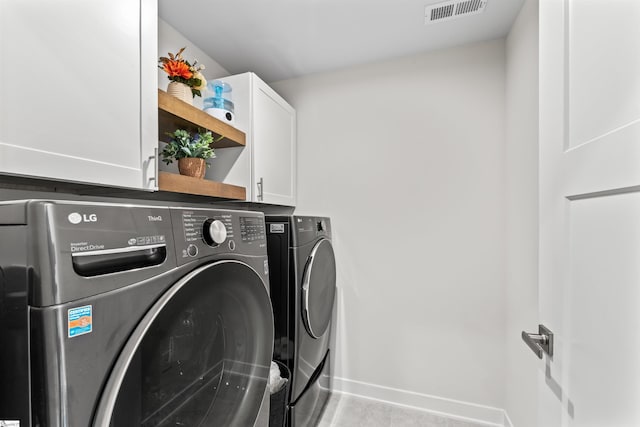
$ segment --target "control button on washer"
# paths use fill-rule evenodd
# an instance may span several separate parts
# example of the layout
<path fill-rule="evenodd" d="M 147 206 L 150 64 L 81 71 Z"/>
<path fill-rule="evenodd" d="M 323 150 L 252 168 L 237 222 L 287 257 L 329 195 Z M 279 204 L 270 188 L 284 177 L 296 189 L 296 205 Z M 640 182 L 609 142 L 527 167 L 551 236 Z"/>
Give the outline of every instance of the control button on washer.
<path fill-rule="evenodd" d="M 190 257 L 195 257 L 198 253 L 198 247 L 193 244 L 190 244 L 187 248 L 187 252 Z"/>
<path fill-rule="evenodd" d="M 225 225 L 222 221 L 209 218 L 204 221 L 202 233 L 204 241 L 210 246 L 215 247 L 221 244 L 226 240 L 227 234 L 227 230 Z"/>
<path fill-rule="evenodd" d="M 229 240 L 228 245 L 229 249 L 232 251 L 234 251 L 236 247 L 236 245 L 234 241 L 233 240 Z"/>

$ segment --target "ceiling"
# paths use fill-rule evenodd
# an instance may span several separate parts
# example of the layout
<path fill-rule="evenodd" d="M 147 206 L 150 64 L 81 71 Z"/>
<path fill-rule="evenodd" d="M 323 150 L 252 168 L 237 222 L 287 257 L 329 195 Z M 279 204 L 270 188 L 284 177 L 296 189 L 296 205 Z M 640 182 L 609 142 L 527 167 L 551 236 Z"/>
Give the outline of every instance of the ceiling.
<path fill-rule="evenodd" d="M 266 81 L 270 82 L 418 53 L 478 41 L 500 38 L 507 34 L 524 0 L 488 0 L 484 12 L 434 23 L 424 24 L 425 6 L 441 3 L 439 0 L 170 0 L 159 0 L 159 15 L 232 74 L 253 71 Z"/>

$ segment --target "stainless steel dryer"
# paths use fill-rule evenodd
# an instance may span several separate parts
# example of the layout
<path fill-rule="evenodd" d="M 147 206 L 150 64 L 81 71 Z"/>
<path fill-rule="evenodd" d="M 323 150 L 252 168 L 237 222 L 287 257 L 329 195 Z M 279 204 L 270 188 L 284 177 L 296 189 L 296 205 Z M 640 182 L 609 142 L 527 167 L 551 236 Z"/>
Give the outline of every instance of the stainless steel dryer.
<path fill-rule="evenodd" d="M 305 427 L 315 425 L 321 416 L 331 391 L 330 345 L 331 322 L 336 290 L 336 265 L 331 239 L 331 225 L 330 218 L 302 216 L 283 217 L 279 216 L 266 216 L 271 296 L 274 311 L 275 335 L 274 358 L 286 364 L 292 373 L 289 404 L 289 427 Z"/>
<path fill-rule="evenodd" d="M 0 204 L 0 383 L 0 422 L 19 421 L 20 426 L 74 427 L 183 426 L 268 426 L 268 399 L 267 382 L 273 345 L 273 323 L 269 298 L 264 217 L 259 213 L 207 209 L 151 207 L 109 204 L 35 201 Z"/>

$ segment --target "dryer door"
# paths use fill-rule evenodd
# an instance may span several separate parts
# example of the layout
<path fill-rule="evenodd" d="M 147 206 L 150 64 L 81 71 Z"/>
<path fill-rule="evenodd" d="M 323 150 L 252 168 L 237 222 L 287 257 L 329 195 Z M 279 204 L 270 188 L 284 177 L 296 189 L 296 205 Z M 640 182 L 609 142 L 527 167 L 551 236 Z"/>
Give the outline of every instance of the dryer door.
<path fill-rule="evenodd" d="M 204 266 L 190 273 L 169 289 L 147 313 L 126 344 L 117 360 L 98 407 L 94 421 L 95 427 L 162 426 L 252 426 L 258 416 L 266 389 L 273 344 L 273 321 L 267 288 L 259 275 L 248 265 L 235 261 L 223 261 Z"/>
<path fill-rule="evenodd" d="M 330 325 L 336 289 L 336 268 L 334 252 L 330 241 L 326 239 L 321 239 L 314 246 L 306 263 L 303 276 L 302 291 L 303 308 L 302 312 L 304 324 L 307 331 L 313 338 L 318 338 L 324 334 Z"/>

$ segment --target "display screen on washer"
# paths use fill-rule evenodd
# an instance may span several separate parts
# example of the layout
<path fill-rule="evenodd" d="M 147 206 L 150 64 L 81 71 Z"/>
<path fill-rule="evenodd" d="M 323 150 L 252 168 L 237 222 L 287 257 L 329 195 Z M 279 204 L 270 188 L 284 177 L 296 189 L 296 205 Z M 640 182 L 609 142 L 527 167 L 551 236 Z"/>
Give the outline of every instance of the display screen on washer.
<path fill-rule="evenodd" d="M 263 219 L 259 217 L 240 217 L 240 227 L 241 237 L 242 241 L 248 242 L 265 239 L 265 227 Z"/>

